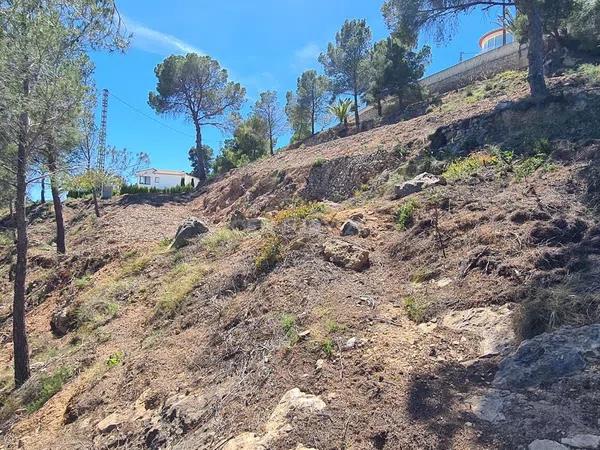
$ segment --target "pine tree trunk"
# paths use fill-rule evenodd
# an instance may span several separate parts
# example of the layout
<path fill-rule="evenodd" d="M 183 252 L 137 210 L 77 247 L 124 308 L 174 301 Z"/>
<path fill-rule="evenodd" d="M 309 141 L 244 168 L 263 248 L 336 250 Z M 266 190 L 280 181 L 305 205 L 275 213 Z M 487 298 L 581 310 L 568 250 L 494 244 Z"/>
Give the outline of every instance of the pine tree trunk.
<path fill-rule="evenodd" d="M 381 99 L 377 99 L 377 106 L 378 116 L 381 117 L 382 117 L 382 101 Z"/>
<path fill-rule="evenodd" d="M 53 200 L 53 205 L 55 214 L 56 232 L 56 244 L 58 253 L 65 254 L 66 252 L 65 231 L 62 204 L 56 178 L 56 173 L 57 169 L 56 160 L 51 147 L 48 156 L 48 168 L 50 172 L 51 191 Z"/>
<path fill-rule="evenodd" d="M 196 149 L 198 150 L 199 166 L 198 171 L 199 185 L 204 184 L 207 178 L 205 157 L 202 146 L 202 140 L 201 125 L 195 121 L 196 137 Z"/>
<path fill-rule="evenodd" d="M 25 306 L 25 290 L 27 266 L 28 241 L 26 215 L 26 184 L 27 162 L 27 137 L 29 126 L 29 116 L 26 112 L 21 115 L 21 128 L 19 136 L 16 180 L 17 182 L 16 191 L 15 208 L 17 239 L 17 256 L 15 268 L 13 309 L 13 341 L 15 386 L 19 387 L 25 383 L 30 376 L 29 352 L 26 329 Z M 23 85 L 25 97 L 29 96 L 29 84 L 26 80 Z"/>
<path fill-rule="evenodd" d="M 45 177 L 41 179 L 41 185 L 40 200 L 41 204 L 45 204 L 46 203 L 45 196 Z"/>
<path fill-rule="evenodd" d="M 93 199 L 94 209 L 96 217 L 100 218 L 100 210 L 98 202 L 96 189 L 95 186 L 92 190 L 92 195 Z"/>
<path fill-rule="evenodd" d="M 354 94 L 354 106 L 355 112 L 354 110 L 355 116 L 355 122 L 357 131 L 361 130 L 360 129 L 360 122 L 358 106 L 358 94 L 355 89 Z"/>
<path fill-rule="evenodd" d="M 544 45 L 543 26 L 540 8 L 535 2 L 529 1 L 522 1 L 522 10 L 527 14 L 528 20 L 528 38 L 529 42 L 528 53 L 528 79 L 531 96 L 538 99 L 546 97 L 548 93 L 544 76 Z"/>

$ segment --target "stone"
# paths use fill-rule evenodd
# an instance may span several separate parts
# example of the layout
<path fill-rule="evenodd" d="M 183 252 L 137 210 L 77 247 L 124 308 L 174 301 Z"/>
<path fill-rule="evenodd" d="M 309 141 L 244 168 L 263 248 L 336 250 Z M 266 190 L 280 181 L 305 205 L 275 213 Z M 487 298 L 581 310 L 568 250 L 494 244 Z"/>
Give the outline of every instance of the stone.
<path fill-rule="evenodd" d="M 323 359 L 318 359 L 316 362 L 315 370 L 318 371 L 322 370 L 323 367 L 325 362 Z"/>
<path fill-rule="evenodd" d="M 561 443 L 575 448 L 590 449 L 596 449 L 600 448 L 600 436 L 591 434 L 579 434 L 571 437 L 561 439 Z"/>
<path fill-rule="evenodd" d="M 340 231 L 340 235 L 343 236 L 347 236 L 358 235 L 360 231 L 360 225 L 356 222 L 352 220 L 347 220 L 342 226 Z"/>
<path fill-rule="evenodd" d="M 165 402 L 164 407 L 162 411 L 162 415 L 164 419 L 184 432 L 191 430 L 201 419 L 207 406 L 206 399 L 200 394 L 193 394 L 187 395 L 183 394 L 179 394 L 168 398 Z"/>
<path fill-rule="evenodd" d="M 71 308 L 67 307 L 63 307 L 54 312 L 51 319 L 50 324 L 51 330 L 54 335 L 58 337 L 62 337 L 71 331 L 76 328 L 76 319 L 73 314 Z"/>
<path fill-rule="evenodd" d="M 492 391 L 484 396 L 473 396 L 465 400 L 465 403 L 470 407 L 470 411 L 477 417 L 488 422 L 496 423 L 505 420 L 505 416 L 502 412 L 504 404 L 502 397 L 499 393 Z"/>
<path fill-rule="evenodd" d="M 257 218 L 246 218 L 244 214 L 240 211 L 236 210 L 232 215 L 229 222 L 229 227 L 234 230 L 245 231 L 256 231 L 262 228 L 262 221 Z"/>
<path fill-rule="evenodd" d="M 261 439 L 254 433 L 243 433 L 232 439 L 226 443 L 222 450 L 266 450 L 265 446 L 261 444 Z"/>
<path fill-rule="evenodd" d="M 369 253 L 368 251 L 360 247 L 341 240 L 334 240 L 326 243 L 323 247 L 323 254 L 326 260 L 331 262 L 337 266 L 357 271 L 362 271 L 366 269 L 370 266 Z"/>
<path fill-rule="evenodd" d="M 496 387 L 521 389 L 538 386 L 542 384 L 551 384 L 562 378 L 576 374 L 586 368 L 589 361 L 600 358 L 600 324 L 595 324 L 575 328 L 565 327 L 549 333 L 545 333 L 528 340 L 523 341 L 518 348 L 501 362 L 493 382 Z"/>
<path fill-rule="evenodd" d="M 356 345 L 356 341 L 357 341 L 356 337 L 351 337 L 353 338 L 348 339 L 346 343 L 345 344 L 345 348 L 348 349 L 353 349 Z"/>
<path fill-rule="evenodd" d="M 479 347 L 480 356 L 488 356 L 498 354 L 508 354 L 515 346 L 516 338 L 513 329 L 513 314 L 514 306 L 510 304 L 506 304 L 501 306 L 484 307 L 476 308 L 460 311 L 453 311 L 445 315 L 442 319 L 442 325 L 456 331 L 472 333 L 480 338 Z"/>
<path fill-rule="evenodd" d="M 530 443 L 527 450 L 569 450 L 567 447 L 555 441 L 545 439 L 541 440 L 536 440 Z"/>
<path fill-rule="evenodd" d="M 306 339 L 310 336 L 311 332 L 310 330 L 305 330 L 298 333 L 298 340 L 302 340 Z"/>
<path fill-rule="evenodd" d="M 440 185 L 445 185 L 446 183 L 445 179 L 429 173 L 425 172 L 418 175 L 414 178 L 401 184 L 395 186 L 394 191 L 393 199 L 400 199 L 428 188 Z"/>
<path fill-rule="evenodd" d="M 318 449 L 311 447 L 307 447 L 303 444 L 296 444 L 298 445 L 294 448 L 289 450 L 318 450 Z"/>
<path fill-rule="evenodd" d="M 194 217 L 189 218 L 184 220 L 177 230 L 175 237 L 170 247 L 171 248 L 178 249 L 188 245 L 190 240 L 203 234 L 207 233 L 209 230 L 207 226 L 198 219 Z"/>
<path fill-rule="evenodd" d="M 102 433 L 107 433 L 113 430 L 123 423 L 123 421 L 120 416 L 116 413 L 112 413 L 100 421 L 97 425 L 97 429 Z"/>

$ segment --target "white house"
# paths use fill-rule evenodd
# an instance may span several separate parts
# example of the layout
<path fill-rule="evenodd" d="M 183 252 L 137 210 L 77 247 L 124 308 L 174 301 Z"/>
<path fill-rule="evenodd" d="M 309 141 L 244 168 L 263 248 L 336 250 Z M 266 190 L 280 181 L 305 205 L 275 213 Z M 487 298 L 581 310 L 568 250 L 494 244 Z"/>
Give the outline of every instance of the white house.
<path fill-rule="evenodd" d="M 148 188 L 165 189 L 181 185 L 182 178 L 184 180 L 184 184 L 188 185 L 192 184 L 192 179 L 194 185 L 197 186 L 200 180 L 196 177 L 190 175 L 182 171 L 168 170 L 149 168 L 140 171 L 136 173 L 138 187 Z"/>

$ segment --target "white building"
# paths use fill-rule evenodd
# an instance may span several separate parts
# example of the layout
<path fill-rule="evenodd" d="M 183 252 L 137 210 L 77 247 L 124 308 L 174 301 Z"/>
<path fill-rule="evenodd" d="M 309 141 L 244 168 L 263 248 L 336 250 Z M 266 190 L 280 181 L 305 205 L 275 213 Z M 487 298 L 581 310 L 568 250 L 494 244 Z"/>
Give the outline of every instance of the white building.
<path fill-rule="evenodd" d="M 149 168 L 140 171 L 136 173 L 138 187 L 147 188 L 166 189 L 181 185 L 183 178 L 185 186 L 193 183 L 197 187 L 200 180 L 196 177 L 189 175 L 183 171 L 167 170 Z"/>

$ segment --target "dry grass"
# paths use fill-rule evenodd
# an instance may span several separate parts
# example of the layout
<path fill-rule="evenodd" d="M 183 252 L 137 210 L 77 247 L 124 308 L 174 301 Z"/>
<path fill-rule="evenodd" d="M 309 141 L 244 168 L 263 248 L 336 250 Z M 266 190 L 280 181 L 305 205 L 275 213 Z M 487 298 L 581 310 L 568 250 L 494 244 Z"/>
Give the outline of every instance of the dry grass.
<path fill-rule="evenodd" d="M 464 158 L 460 158 L 452 162 L 444 172 L 443 175 L 449 181 L 464 179 L 478 172 L 481 168 L 498 164 L 498 157 L 487 152 L 476 152 Z"/>
<path fill-rule="evenodd" d="M 290 207 L 283 209 L 277 212 L 273 218 L 275 223 L 281 223 L 287 220 L 304 220 L 320 218 L 326 212 L 326 208 L 324 204 L 319 202 L 300 202 Z"/>
<path fill-rule="evenodd" d="M 193 263 L 181 263 L 176 266 L 165 276 L 165 281 L 162 285 L 157 297 L 155 309 L 155 316 L 165 318 L 174 317 L 184 301 L 194 290 L 202 279 L 210 271 L 205 267 L 195 262 Z"/>

